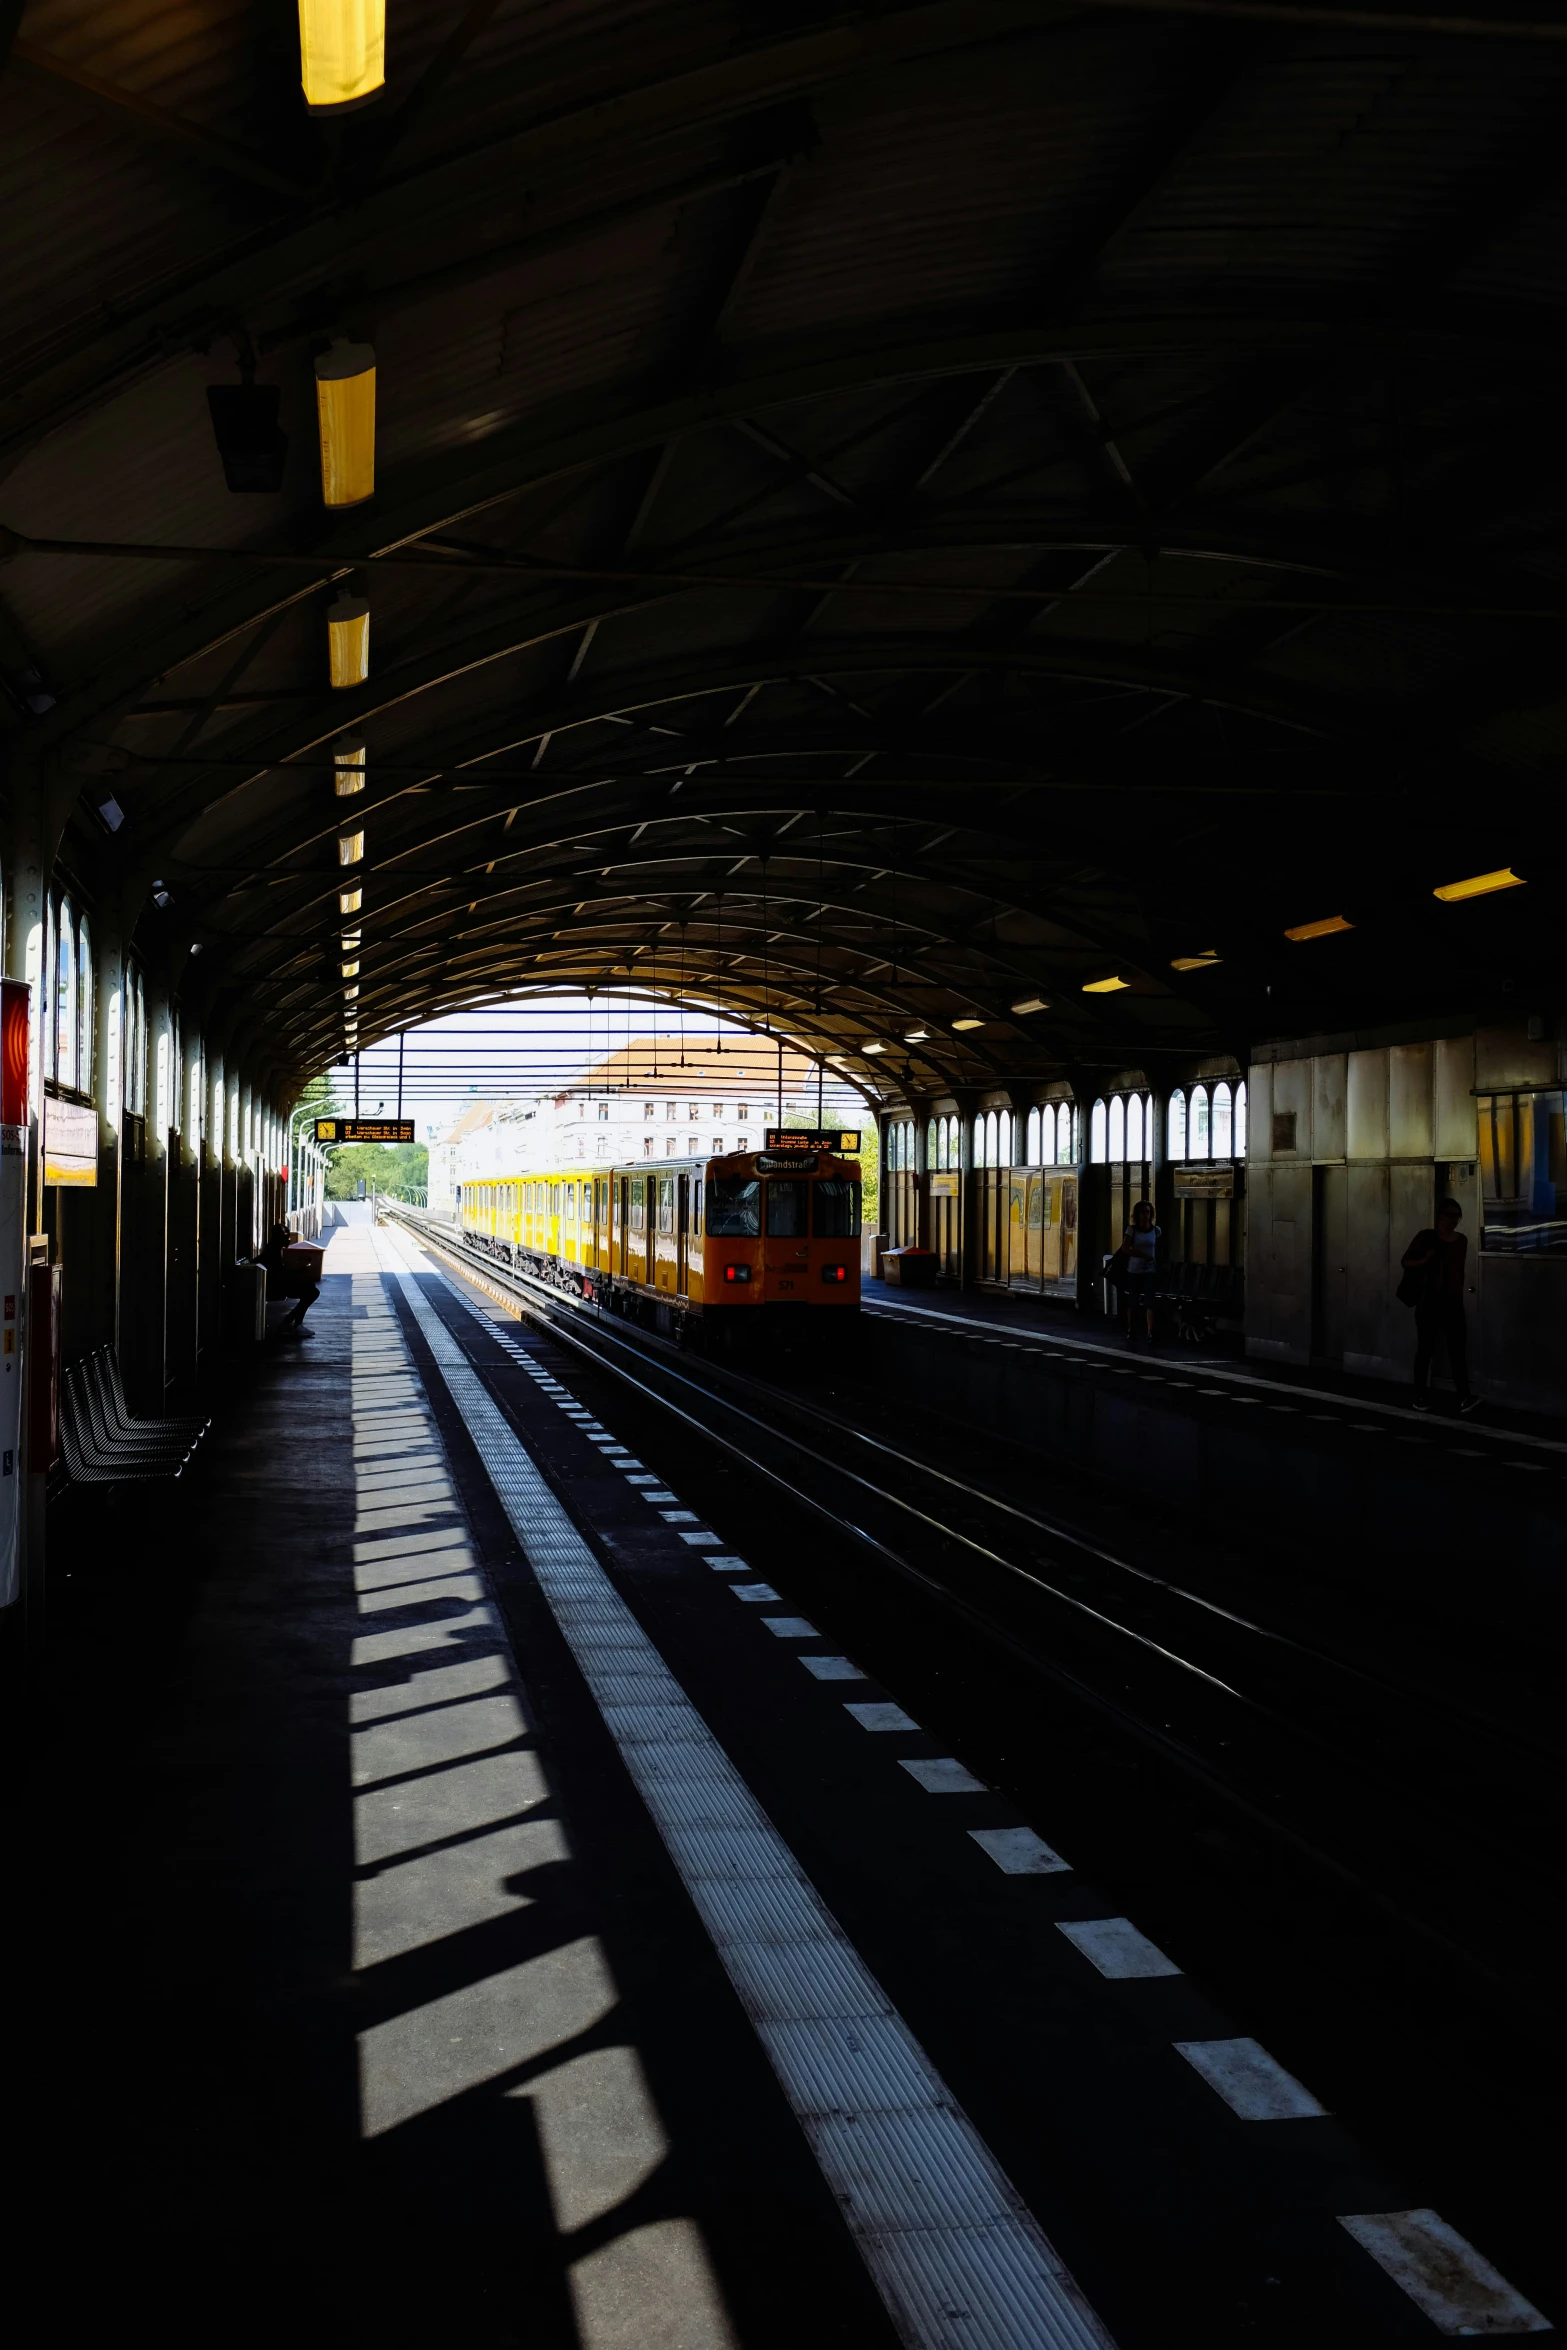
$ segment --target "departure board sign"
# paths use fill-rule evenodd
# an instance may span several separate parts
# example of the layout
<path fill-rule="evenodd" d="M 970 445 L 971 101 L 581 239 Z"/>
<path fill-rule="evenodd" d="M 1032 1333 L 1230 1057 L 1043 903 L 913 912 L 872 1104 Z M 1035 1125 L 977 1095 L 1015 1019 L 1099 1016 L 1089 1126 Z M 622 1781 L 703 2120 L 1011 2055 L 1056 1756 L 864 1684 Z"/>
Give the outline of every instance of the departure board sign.
<path fill-rule="evenodd" d="M 857 1156 L 861 1147 L 861 1134 L 858 1130 L 818 1129 L 779 1129 L 766 1129 L 764 1147 L 769 1151 L 798 1151 L 802 1153 L 828 1152 L 845 1156 Z"/>
<path fill-rule="evenodd" d="M 410 1119 L 317 1119 L 316 1124 L 316 1139 L 319 1144 L 383 1143 L 392 1144 L 412 1144 L 415 1139 L 415 1122 Z"/>

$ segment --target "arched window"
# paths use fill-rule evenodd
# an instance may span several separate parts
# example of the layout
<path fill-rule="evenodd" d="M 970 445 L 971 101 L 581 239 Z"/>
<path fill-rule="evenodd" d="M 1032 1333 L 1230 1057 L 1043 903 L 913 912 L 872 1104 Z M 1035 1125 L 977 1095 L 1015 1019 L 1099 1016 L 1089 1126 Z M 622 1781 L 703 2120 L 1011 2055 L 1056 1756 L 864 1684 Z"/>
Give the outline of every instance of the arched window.
<path fill-rule="evenodd" d="M 172 1023 L 171 1069 L 170 1074 L 170 1125 L 177 1131 L 184 1131 L 183 1067 L 180 1024 L 177 1015 Z"/>
<path fill-rule="evenodd" d="M 1141 1162 L 1144 1158 L 1144 1107 L 1142 1097 L 1134 1094 L 1127 1101 L 1127 1123 L 1126 1154 L 1128 1161 Z"/>
<path fill-rule="evenodd" d="M 925 1164 L 927 1169 L 934 1170 L 938 1163 L 938 1137 L 937 1120 L 931 1119 L 927 1121 L 925 1143 Z"/>
<path fill-rule="evenodd" d="M 1070 1146 L 1063 1164 L 1078 1165 L 1082 1159 L 1081 1109 L 1075 1102 L 1071 1109 Z"/>
<path fill-rule="evenodd" d="M 984 1122 L 984 1146 L 985 1154 L 984 1163 L 987 1168 L 994 1167 L 999 1163 L 997 1152 L 997 1122 L 996 1115 L 993 1111 L 986 1114 Z"/>
<path fill-rule="evenodd" d="M 84 916 L 79 923 L 77 947 L 77 1081 L 78 1089 L 90 1095 L 95 1092 L 95 974 L 93 965 L 89 924 Z"/>
<path fill-rule="evenodd" d="M 160 1138 L 166 1133 L 169 1121 L 169 1038 L 167 1028 L 159 1028 L 156 1051 L 156 1122 Z"/>
<path fill-rule="evenodd" d="M 1095 1164 L 1104 1163 L 1106 1158 L 1106 1108 L 1103 1099 L 1098 1099 L 1092 1107 L 1090 1123 L 1090 1161 Z"/>
<path fill-rule="evenodd" d="M 1200 1085 L 1194 1088 L 1191 1100 L 1191 1112 L 1189 1132 L 1189 1155 L 1196 1159 L 1207 1159 L 1210 1155 L 1209 1098 L 1206 1088 Z"/>
<path fill-rule="evenodd" d="M 1238 1159 L 1245 1158 L 1247 1149 L 1247 1086 L 1243 1079 L 1237 1086 L 1234 1113 L 1234 1156 Z"/>
<path fill-rule="evenodd" d="M 1167 1114 L 1167 1143 L 1168 1157 L 1173 1161 L 1185 1160 L 1186 1151 L 1187 1100 L 1184 1090 L 1178 1088 L 1170 1096 Z"/>
<path fill-rule="evenodd" d="M 54 998 L 55 1052 L 55 1074 L 61 1086 L 75 1089 L 77 1082 L 76 986 L 74 918 L 69 900 L 61 900 L 58 916 Z"/>
<path fill-rule="evenodd" d="M 1026 1127 L 1024 1163 L 1030 1166 L 1039 1164 L 1040 1130 L 1040 1114 L 1037 1107 L 1029 1110 Z"/>
<path fill-rule="evenodd" d="M 1225 1082 L 1219 1082 L 1214 1091 L 1212 1117 L 1212 1154 L 1216 1159 L 1227 1160 L 1232 1156 L 1233 1140 L 1231 1087 Z"/>
<path fill-rule="evenodd" d="M 1040 1145 L 1039 1164 L 1052 1167 L 1056 1162 L 1056 1112 L 1054 1104 L 1043 1105 L 1040 1114 Z"/>
<path fill-rule="evenodd" d="M 997 1126 L 998 1140 L 996 1165 L 1009 1168 L 1013 1162 L 1013 1119 L 1011 1111 L 1003 1111 L 998 1114 Z"/>
<path fill-rule="evenodd" d="M 1121 1163 L 1125 1157 L 1125 1106 L 1123 1097 L 1116 1095 L 1111 1098 L 1108 1117 L 1108 1157 L 1111 1163 Z"/>
<path fill-rule="evenodd" d="M 972 1162 L 975 1167 L 985 1166 L 985 1128 L 983 1115 L 977 1114 L 974 1120 L 972 1153 Z"/>

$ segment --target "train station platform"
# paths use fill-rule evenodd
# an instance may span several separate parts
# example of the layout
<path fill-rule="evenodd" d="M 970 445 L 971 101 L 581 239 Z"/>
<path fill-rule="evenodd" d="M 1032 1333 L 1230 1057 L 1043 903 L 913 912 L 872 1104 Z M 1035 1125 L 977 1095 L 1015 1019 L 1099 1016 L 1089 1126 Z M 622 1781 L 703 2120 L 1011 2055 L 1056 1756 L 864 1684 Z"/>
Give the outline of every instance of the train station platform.
<path fill-rule="evenodd" d="M 1393 1582 L 1440 1567 L 1468 1586 L 1478 1567 L 1524 1601 L 1559 1610 L 1561 1537 L 1567 1517 L 1567 1424 L 1490 1405 L 1460 1418 L 1451 1392 L 1434 1388 L 1429 1412 L 1414 1410 L 1410 1391 L 1326 1369 L 1255 1362 L 1232 1350 L 1128 1338 L 1115 1326 L 1032 1300 L 945 1289 L 911 1294 L 869 1279 L 863 1289 L 870 1362 L 891 1396 L 1071 1469 L 1107 1480 L 1143 1503 L 1179 1516 L 1267 1529 L 1267 1549 L 1323 1558 L 1353 1525 L 1355 1574 L 1372 1558 Z M 1500 1510 L 1515 1530 L 1503 1559 L 1493 1537 Z"/>
<path fill-rule="evenodd" d="M 39 1746 L 39 2165 L 95 2253 L 59 2285 L 66 2334 L 155 2302 L 162 2339 L 294 2335 L 598 2350 L 875 2350 L 1167 2350 L 1171 2344 L 1370 2345 L 1545 2330 L 1546 2320 L 1409 2178 L 1392 2175 L 1270 2047 L 1098 1889 L 1052 1835 L 859 1666 L 814 1578 L 809 1618 L 755 1504 L 713 1479 L 701 1501 L 641 1423 L 628 1445 L 612 1394 L 547 1335 L 450 1278 L 407 1237 L 355 1220 L 334 1231 L 310 1338 L 269 1351 L 190 1489 L 138 1522 L 62 1521 L 53 1667 Z"/>

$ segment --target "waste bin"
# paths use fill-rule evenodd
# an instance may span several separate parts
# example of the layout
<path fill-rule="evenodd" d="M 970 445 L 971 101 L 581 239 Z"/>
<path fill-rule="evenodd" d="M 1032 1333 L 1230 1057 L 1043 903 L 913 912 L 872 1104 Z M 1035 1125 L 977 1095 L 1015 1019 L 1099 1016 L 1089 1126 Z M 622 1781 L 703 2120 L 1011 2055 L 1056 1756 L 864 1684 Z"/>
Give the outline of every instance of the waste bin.
<path fill-rule="evenodd" d="M 882 1256 L 882 1276 L 891 1285 L 913 1288 L 934 1288 L 936 1278 L 937 1258 L 934 1251 L 913 1246 L 906 1246 L 892 1250 L 884 1250 Z"/>

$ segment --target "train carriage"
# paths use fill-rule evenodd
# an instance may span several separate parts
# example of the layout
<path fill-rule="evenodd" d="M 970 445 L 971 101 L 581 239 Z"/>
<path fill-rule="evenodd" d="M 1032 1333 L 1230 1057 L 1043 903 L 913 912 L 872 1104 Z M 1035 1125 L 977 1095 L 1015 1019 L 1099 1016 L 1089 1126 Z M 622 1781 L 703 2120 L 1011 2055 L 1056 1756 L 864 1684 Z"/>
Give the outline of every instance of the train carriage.
<path fill-rule="evenodd" d="M 734 1328 L 792 1309 L 856 1309 L 860 1300 L 861 1179 L 858 1162 L 842 1153 L 858 1136 L 800 1131 L 773 1135 L 763 1151 L 503 1176 L 463 1184 L 458 1198 L 463 1232 L 515 1265 L 665 1331 Z"/>

